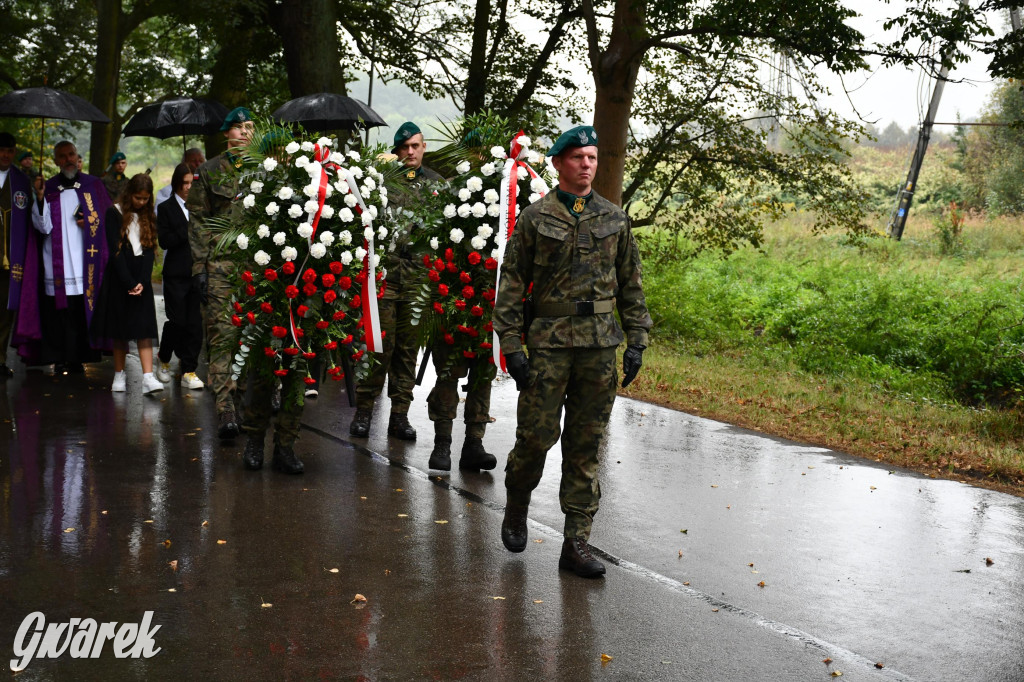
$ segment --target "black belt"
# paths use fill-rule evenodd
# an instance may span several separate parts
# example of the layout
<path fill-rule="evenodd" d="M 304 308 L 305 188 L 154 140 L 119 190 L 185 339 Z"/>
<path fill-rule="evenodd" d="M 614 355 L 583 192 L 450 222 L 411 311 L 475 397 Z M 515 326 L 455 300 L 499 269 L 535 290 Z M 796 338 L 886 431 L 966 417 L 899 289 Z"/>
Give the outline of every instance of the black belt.
<path fill-rule="evenodd" d="M 594 301 L 578 301 L 563 303 L 538 303 L 535 308 L 537 317 L 587 316 L 588 315 L 610 313 L 614 311 L 615 303 L 613 299 Z"/>

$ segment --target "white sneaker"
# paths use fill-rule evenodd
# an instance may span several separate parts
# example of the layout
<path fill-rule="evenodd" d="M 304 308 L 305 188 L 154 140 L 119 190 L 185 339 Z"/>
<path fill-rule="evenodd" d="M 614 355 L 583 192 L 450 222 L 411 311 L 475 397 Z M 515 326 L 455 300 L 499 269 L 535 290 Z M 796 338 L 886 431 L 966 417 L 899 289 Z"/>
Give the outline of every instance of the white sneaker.
<path fill-rule="evenodd" d="M 111 388 L 112 392 L 126 392 L 126 373 L 122 371 L 120 372 L 115 372 Z"/>
<path fill-rule="evenodd" d="M 316 388 L 310 387 L 306 389 L 303 396 L 313 398 L 318 397 L 319 392 Z"/>
<path fill-rule="evenodd" d="M 181 387 L 189 389 L 202 389 L 204 386 L 204 382 L 198 378 L 195 372 L 189 372 L 183 374 L 181 381 Z"/>
<path fill-rule="evenodd" d="M 170 367 L 170 363 L 159 362 L 159 365 L 156 372 L 157 379 L 163 383 L 169 383 L 172 379 L 172 375 Z"/>
<path fill-rule="evenodd" d="M 146 394 L 164 390 L 163 384 L 151 373 L 143 375 L 143 392 Z"/>

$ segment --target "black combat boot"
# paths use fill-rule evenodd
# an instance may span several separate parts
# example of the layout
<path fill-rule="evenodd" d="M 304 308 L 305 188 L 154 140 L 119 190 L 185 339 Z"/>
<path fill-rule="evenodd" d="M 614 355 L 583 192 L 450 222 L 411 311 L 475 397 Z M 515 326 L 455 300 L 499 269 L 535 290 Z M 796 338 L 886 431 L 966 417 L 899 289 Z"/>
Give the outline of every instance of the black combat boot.
<path fill-rule="evenodd" d="M 411 425 L 408 420 L 407 414 L 391 413 L 388 428 L 388 435 L 401 440 L 412 441 L 416 441 L 416 431 Z"/>
<path fill-rule="evenodd" d="M 451 467 L 451 453 L 450 451 L 451 439 L 450 435 L 435 435 L 434 444 L 428 463 L 428 468 L 432 470 L 450 471 Z"/>
<path fill-rule="evenodd" d="M 518 553 L 524 551 L 527 543 L 527 516 L 528 508 L 507 503 L 501 527 L 501 538 L 504 545 L 509 551 Z"/>
<path fill-rule="evenodd" d="M 372 417 L 372 408 L 357 408 L 356 412 L 350 425 L 350 435 L 357 437 L 364 438 L 368 436 Z"/>
<path fill-rule="evenodd" d="M 476 471 L 483 470 L 491 470 L 495 468 L 497 463 L 496 457 L 492 454 L 486 451 L 482 443 L 482 439 L 477 437 L 467 436 L 464 442 L 461 453 L 459 464 L 459 469 Z"/>
<path fill-rule="evenodd" d="M 258 435 L 250 434 L 247 439 L 242 458 L 242 462 L 245 469 L 252 470 L 258 470 L 262 468 L 264 460 L 264 445 L 265 439 L 263 434 Z"/>
<path fill-rule="evenodd" d="M 239 428 L 237 419 L 234 412 L 229 410 L 220 413 L 219 418 L 218 435 L 221 440 L 233 440 L 239 433 Z"/>
<path fill-rule="evenodd" d="M 272 468 L 278 471 L 289 474 L 300 474 L 304 472 L 304 466 L 302 462 L 296 455 L 292 446 L 287 446 L 275 444 L 272 462 Z"/>
<path fill-rule="evenodd" d="M 589 578 L 597 578 L 605 575 L 605 566 L 593 556 L 587 542 L 577 538 L 565 538 L 559 561 L 559 568 L 571 571 L 580 577 Z"/>

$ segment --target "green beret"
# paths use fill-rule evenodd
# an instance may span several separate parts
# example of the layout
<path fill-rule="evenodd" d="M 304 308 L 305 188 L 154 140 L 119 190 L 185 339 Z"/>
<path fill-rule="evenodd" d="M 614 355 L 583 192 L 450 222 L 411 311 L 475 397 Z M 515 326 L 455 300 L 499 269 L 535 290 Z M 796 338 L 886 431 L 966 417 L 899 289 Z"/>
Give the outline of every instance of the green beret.
<path fill-rule="evenodd" d="M 109 165 L 112 165 L 121 160 L 126 160 L 126 157 L 124 153 L 120 151 L 116 151 L 111 157 L 109 161 Z"/>
<path fill-rule="evenodd" d="M 236 126 L 252 120 L 250 111 L 246 107 L 240 106 L 231 110 L 220 127 L 220 131 L 224 132 Z"/>
<path fill-rule="evenodd" d="M 598 140 L 596 130 L 591 126 L 577 126 L 565 132 L 559 137 L 548 151 L 547 156 L 549 157 L 557 155 L 567 148 L 577 147 L 598 146 Z"/>
<path fill-rule="evenodd" d="M 400 146 L 413 136 L 422 133 L 420 129 L 414 122 L 408 121 L 403 123 L 394 135 L 393 148 L 394 153 L 398 148 Z"/>
<path fill-rule="evenodd" d="M 19 164 L 24 158 L 34 158 L 34 157 L 31 151 L 24 151 L 17 155 L 16 160 Z"/>
<path fill-rule="evenodd" d="M 7 132 L 0 132 L 0 148 L 16 148 L 16 142 L 15 138 L 11 133 Z"/>

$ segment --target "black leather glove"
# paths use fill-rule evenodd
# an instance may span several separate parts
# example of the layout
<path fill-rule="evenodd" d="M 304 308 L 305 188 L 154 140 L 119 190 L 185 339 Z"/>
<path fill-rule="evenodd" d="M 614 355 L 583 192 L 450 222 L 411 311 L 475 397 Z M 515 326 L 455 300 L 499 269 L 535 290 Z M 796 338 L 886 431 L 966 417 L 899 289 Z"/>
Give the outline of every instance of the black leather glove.
<path fill-rule="evenodd" d="M 623 380 L 621 384 L 623 388 L 627 387 L 635 378 L 642 366 L 642 354 L 646 347 L 638 344 L 630 344 L 624 352 L 623 357 Z"/>
<path fill-rule="evenodd" d="M 193 276 L 192 281 L 193 290 L 199 295 L 201 304 L 206 306 L 208 303 L 208 275 L 205 273 L 200 273 Z"/>
<path fill-rule="evenodd" d="M 518 351 L 505 355 L 506 369 L 516 382 L 517 390 L 522 391 L 528 387 L 529 362 L 525 353 L 521 351 Z"/>

